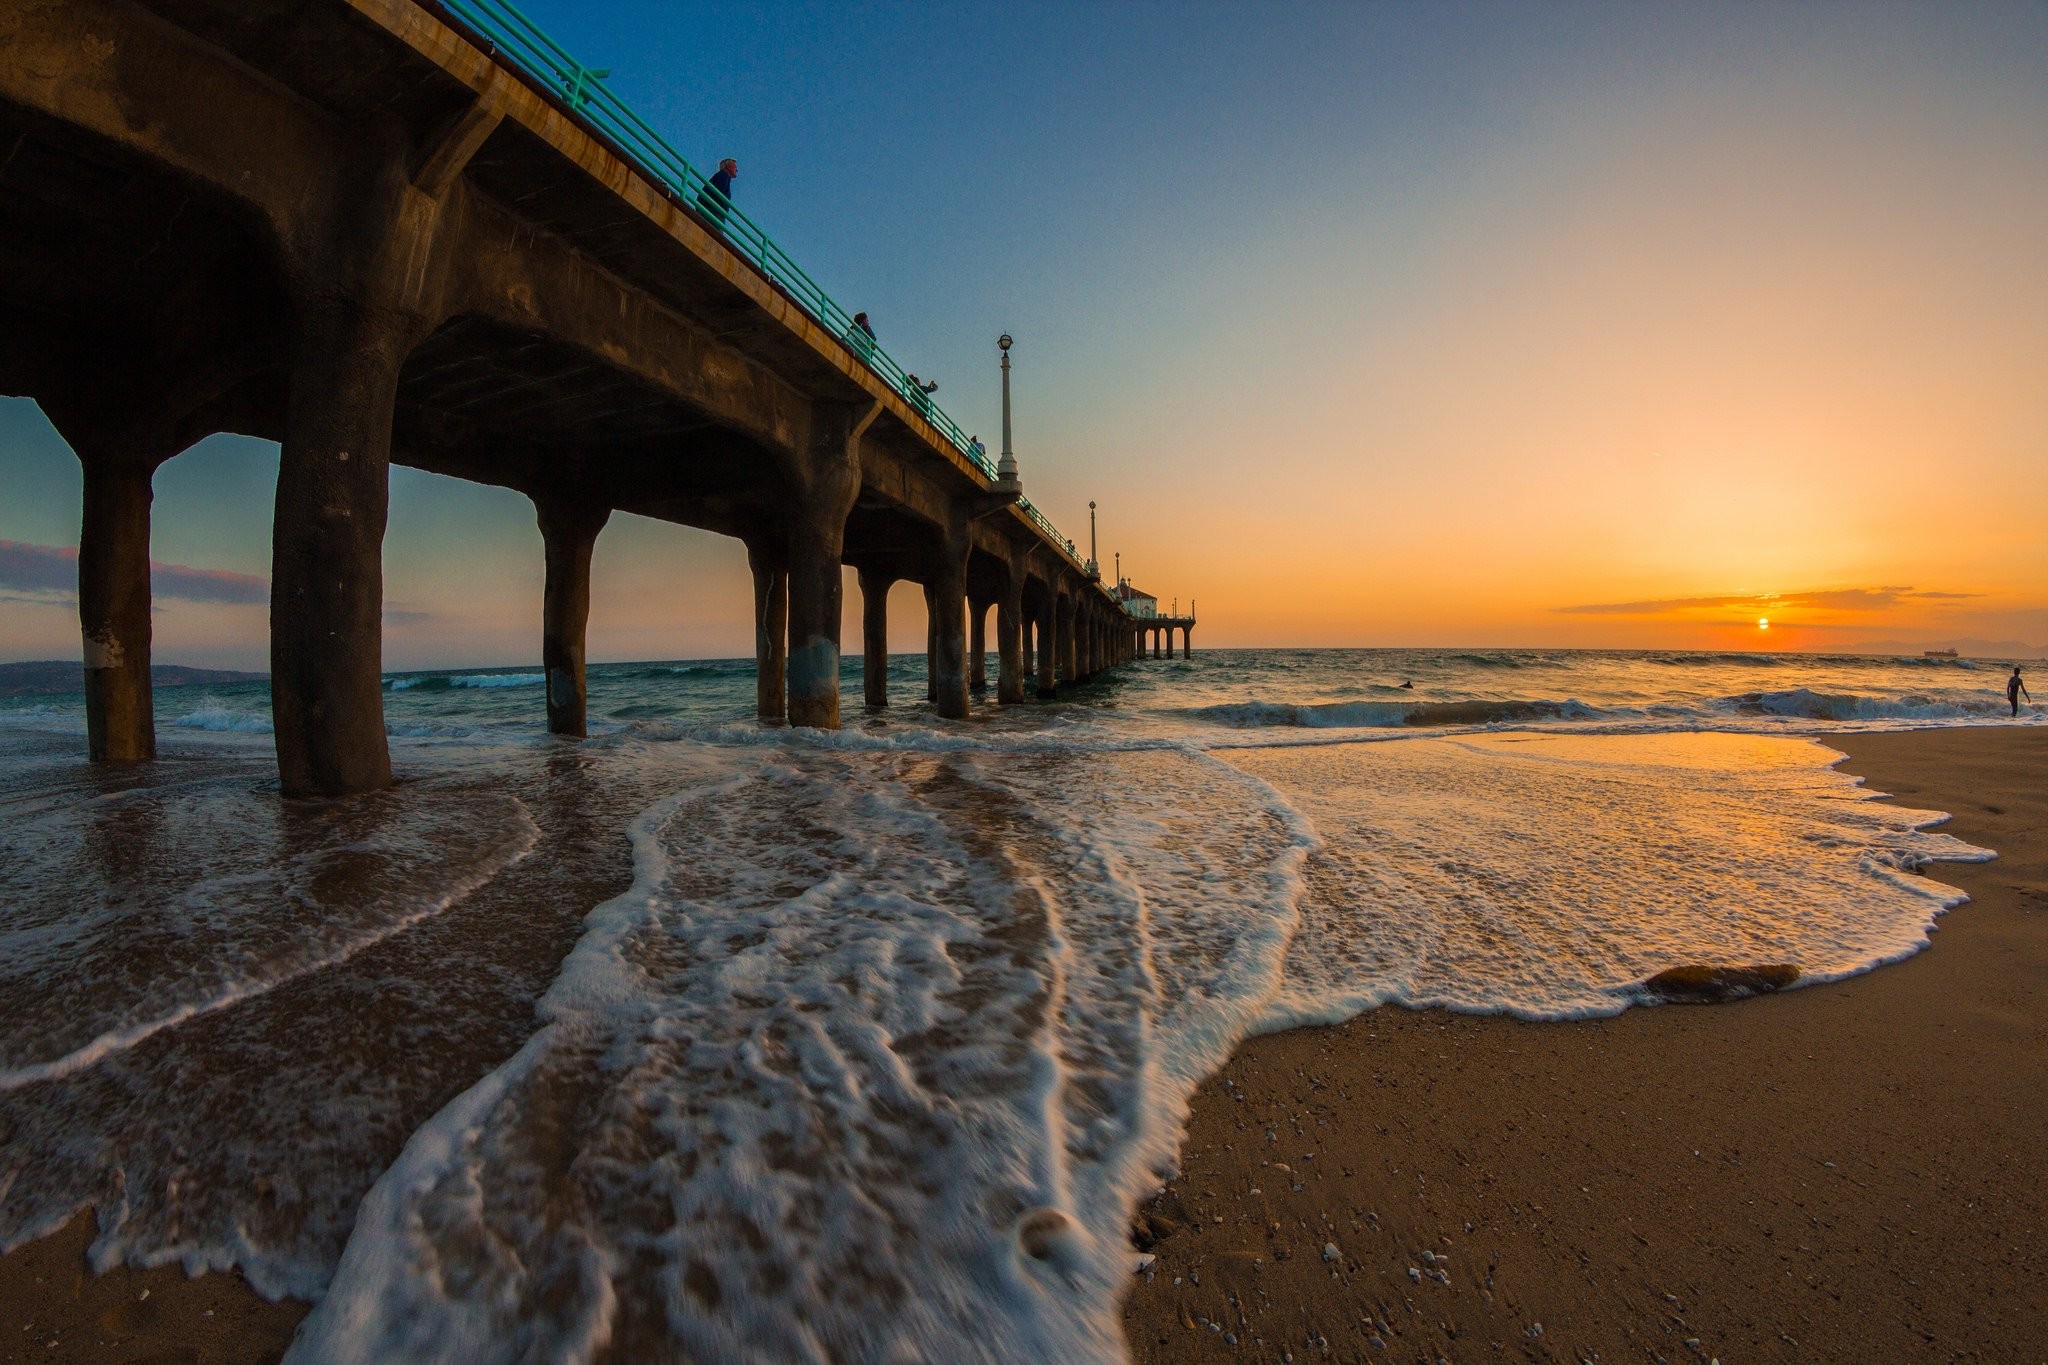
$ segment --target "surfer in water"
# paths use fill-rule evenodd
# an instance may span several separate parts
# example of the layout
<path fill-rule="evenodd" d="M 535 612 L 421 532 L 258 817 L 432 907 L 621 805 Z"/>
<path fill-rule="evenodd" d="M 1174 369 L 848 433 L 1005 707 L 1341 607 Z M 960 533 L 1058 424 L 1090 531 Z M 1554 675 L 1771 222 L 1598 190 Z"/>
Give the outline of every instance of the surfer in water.
<path fill-rule="evenodd" d="M 2007 683 L 2006 690 L 2013 718 L 2017 716 L 2021 697 L 2024 696 L 2031 703 L 2031 695 L 2027 691 L 2022 680 L 2020 666 L 2016 665 Z"/>

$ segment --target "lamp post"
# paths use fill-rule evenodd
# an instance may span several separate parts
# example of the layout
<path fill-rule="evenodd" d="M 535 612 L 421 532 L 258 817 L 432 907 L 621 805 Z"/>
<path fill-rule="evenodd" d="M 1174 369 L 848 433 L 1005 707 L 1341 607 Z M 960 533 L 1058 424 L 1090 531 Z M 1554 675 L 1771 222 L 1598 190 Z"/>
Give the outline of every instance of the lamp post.
<path fill-rule="evenodd" d="M 1090 554 L 1085 567 L 1090 581 L 1099 582 L 1100 576 L 1097 555 L 1096 518 L 1096 502 L 1091 500 L 1089 504 L 1090 516 Z"/>
<path fill-rule="evenodd" d="M 997 341 L 1001 354 L 1002 426 L 1002 444 L 997 471 L 999 484 L 1014 486 L 1020 482 L 1017 462 L 1012 447 L 1010 389 L 1010 363 L 1009 350 L 1013 343 L 1012 337 L 1004 332 Z"/>

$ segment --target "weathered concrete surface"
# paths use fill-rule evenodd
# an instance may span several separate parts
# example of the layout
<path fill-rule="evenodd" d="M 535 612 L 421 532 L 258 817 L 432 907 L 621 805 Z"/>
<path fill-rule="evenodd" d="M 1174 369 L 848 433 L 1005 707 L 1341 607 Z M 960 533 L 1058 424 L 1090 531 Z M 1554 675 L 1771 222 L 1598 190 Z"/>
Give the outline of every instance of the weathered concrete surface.
<path fill-rule="evenodd" d="M 789 577 L 787 548 L 772 537 L 755 537 L 746 542 L 753 583 L 757 682 L 757 716 L 764 721 L 781 722 L 787 718 L 787 664 Z"/>
<path fill-rule="evenodd" d="M 858 578 L 863 604 L 863 673 L 865 706 L 875 709 L 887 708 L 888 643 L 887 639 L 888 595 L 894 581 L 894 576 L 878 568 L 862 567 Z"/>
<path fill-rule="evenodd" d="M 765 577 L 757 652 L 772 675 L 783 635 L 785 711 L 793 724 L 838 724 L 838 565 L 906 555 L 969 522 L 977 576 L 1019 548 L 1035 549 L 1031 600 L 1061 592 L 1108 610 L 1108 596 L 898 393 L 682 203 L 632 169 L 561 104 L 410 0 L 0 0 L 0 392 L 30 396 L 52 411 L 92 409 L 78 395 L 137 394 L 129 426 L 153 436 L 101 444 L 151 466 L 212 431 L 233 430 L 283 443 L 273 560 L 272 659 L 280 773 L 291 795 L 344 795 L 389 781 L 381 711 L 381 546 L 390 462 L 552 497 L 567 479 L 583 501 L 785 546 L 788 626 L 776 630 L 777 576 Z M 102 464 L 92 483 L 81 627 L 101 664 L 93 752 L 108 758 L 148 755 L 146 490 Z M 580 632 L 575 630 L 574 697 L 550 698 L 550 725 L 581 728 Z M 544 640 L 573 616 L 544 603 Z M 776 710 L 772 677 L 759 687 L 763 713 Z M 161 378 L 145 404 L 137 376 Z"/>
<path fill-rule="evenodd" d="M 590 606 L 590 570 L 595 541 L 610 516 L 610 508 L 564 496 L 536 499 L 537 522 L 543 538 L 545 565 L 543 620 L 543 659 L 549 732 L 572 737 L 584 737 L 587 725 L 586 633 Z"/>
<path fill-rule="evenodd" d="M 90 757 L 99 762 L 147 761 L 155 756 L 151 678 L 150 506 L 152 470 L 146 465 L 88 458 L 83 467 L 83 515 L 80 535 L 78 601 L 83 640 L 83 663 Z"/>

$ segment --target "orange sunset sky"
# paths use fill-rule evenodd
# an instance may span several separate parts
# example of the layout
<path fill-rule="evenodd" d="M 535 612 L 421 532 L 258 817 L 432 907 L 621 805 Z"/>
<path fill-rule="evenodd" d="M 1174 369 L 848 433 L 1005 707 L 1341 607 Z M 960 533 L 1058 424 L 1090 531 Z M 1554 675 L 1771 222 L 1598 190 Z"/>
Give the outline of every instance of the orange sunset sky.
<path fill-rule="evenodd" d="M 2048 6 L 1208 7 L 1071 11 L 1064 28 L 996 9 L 933 19 L 913 55 L 886 14 L 838 15 L 799 82 L 777 67 L 777 26 L 761 16 L 723 31 L 733 67 L 705 92 L 683 76 L 706 18 L 590 16 L 564 3 L 532 8 L 574 48 L 611 55 L 615 87 L 689 151 L 745 157 L 740 200 L 842 301 L 872 310 L 893 354 L 942 382 L 939 402 L 996 448 L 996 333 L 1016 333 L 1017 445 L 1027 492 L 1085 547 L 1089 498 L 1101 503 L 1101 558 L 1164 599 L 1199 600 L 1201 645 L 1521 645 L 1824 649 L 2048 640 Z M 530 509 L 520 496 L 399 470 L 387 543 L 387 667 L 494 665 L 538 657 L 541 558 Z M 154 558 L 203 573 L 158 603 L 158 660 L 262 668 L 274 447 L 217 437 L 159 472 Z M 742 655 L 752 648 L 743 550 L 706 534 L 617 516 L 596 550 L 592 660 Z M 0 417 L 0 658 L 78 657 L 75 605 L 61 579 L 78 520 L 77 465 L 32 405 L 6 399 Z M 897 649 L 923 646 L 917 591 L 899 584 L 891 623 Z M 917 129 L 918 156 L 876 158 L 874 127 Z M 857 649 L 859 597 L 849 584 L 847 643 Z"/>

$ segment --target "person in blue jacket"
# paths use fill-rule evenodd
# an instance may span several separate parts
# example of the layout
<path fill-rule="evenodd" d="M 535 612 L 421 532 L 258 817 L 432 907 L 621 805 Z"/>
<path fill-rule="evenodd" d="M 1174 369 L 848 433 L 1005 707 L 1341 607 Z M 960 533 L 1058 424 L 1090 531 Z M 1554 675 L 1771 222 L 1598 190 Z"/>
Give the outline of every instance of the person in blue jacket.
<path fill-rule="evenodd" d="M 732 200 L 732 183 L 739 169 L 736 159 L 726 158 L 720 161 L 718 170 L 699 191 L 697 201 L 703 212 L 723 230 Z"/>

